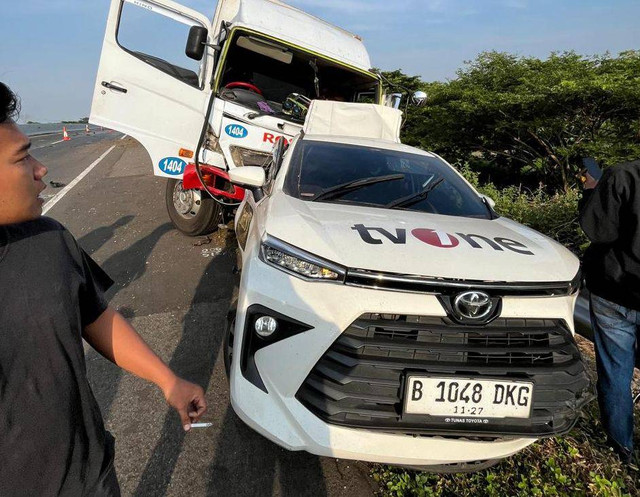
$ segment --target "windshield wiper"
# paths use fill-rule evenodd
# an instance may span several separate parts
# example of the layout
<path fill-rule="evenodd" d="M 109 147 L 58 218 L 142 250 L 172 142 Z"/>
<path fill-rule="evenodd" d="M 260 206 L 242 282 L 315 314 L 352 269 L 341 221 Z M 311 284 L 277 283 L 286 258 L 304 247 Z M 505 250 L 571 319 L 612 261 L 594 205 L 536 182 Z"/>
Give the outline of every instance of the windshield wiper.
<path fill-rule="evenodd" d="M 432 191 L 444 181 L 444 178 L 440 178 L 432 182 L 429 182 L 421 191 L 401 198 L 393 201 L 383 207 L 388 208 L 405 207 L 413 205 L 427 198 L 428 194 Z"/>
<path fill-rule="evenodd" d="M 335 198 L 368 185 L 384 182 L 404 179 L 404 174 L 393 174 L 395 175 L 390 175 L 366 178 L 352 181 L 334 186 L 324 190 L 316 194 L 309 199 L 312 201 Z"/>

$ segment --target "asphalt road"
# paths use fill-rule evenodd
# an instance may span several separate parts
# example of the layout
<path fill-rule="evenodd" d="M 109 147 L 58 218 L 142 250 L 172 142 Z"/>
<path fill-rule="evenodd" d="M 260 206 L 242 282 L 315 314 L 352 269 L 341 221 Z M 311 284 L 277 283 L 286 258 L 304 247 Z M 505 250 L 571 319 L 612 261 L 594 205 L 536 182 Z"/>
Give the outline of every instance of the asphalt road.
<path fill-rule="evenodd" d="M 113 145 L 114 149 L 83 179 L 52 207 L 47 215 L 61 221 L 76 237 L 81 245 L 117 282 L 108 294 L 111 304 L 127 317 L 152 348 L 180 375 L 205 387 L 209 411 L 203 420 L 213 422 L 213 427 L 184 433 L 177 415 L 168 409 L 160 392 L 156 387 L 119 369 L 89 348 L 86 355 L 88 374 L 108 428 L 116 437 L 116 467 L 124 496 L 371 496 L 377 489 L 366 464 L 318 457 L 309 454 L 283 450 L 244 425 L 231 410 L 221 350 L 223 326 L 235 280 L 232 270 L 235 259 L 232 236 L 226 231 L 219 232 L 209 240 L 188 238 L 176 231 L 169 222 L 164 203 L 164 180 L 154 177 L 148 155 L 136 141 L 119 133 L 98 132 L 90 135 L 71 134 L 71 141 L 55 143 L 63 137 L 52 135 L 32 138 L 33 155 L 50 168 L 45 181 L 67 184 Z M 43 194 L 49 199 L 63 188 L 49 187 Z"/>

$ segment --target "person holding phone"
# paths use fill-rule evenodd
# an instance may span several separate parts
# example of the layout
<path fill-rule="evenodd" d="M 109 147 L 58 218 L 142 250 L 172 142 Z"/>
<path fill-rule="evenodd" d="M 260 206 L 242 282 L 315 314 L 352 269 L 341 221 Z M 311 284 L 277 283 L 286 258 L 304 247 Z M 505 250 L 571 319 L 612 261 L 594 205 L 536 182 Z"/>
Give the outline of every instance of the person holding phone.
<path fill-rule="evenodd" d="M 602 172 L 593 159 L 585 159 L 584 164 L 586 168 L 583 196 L 579 203 L 579 223 L 591 242 L 585 254 L 583 262 L 587 288 L 590 292 L 590 311 L 595 344 L 598 379 L 597 388 L 602 423 L 610 444 L 624 463 L 631 463 L 633 455 L 633 402 L 631 388 L 640 323 L 640 160 L 617 165 Z"/>
<path fill-rule="evenodd" d="M 113 462 L 114 450 L 113 438 L 105 429 L 100 411 L 87 380 L 82 339 L 116 365 L 158 385 L 168 402 L 178 413 L 185 431 L 206 411 L 203 388 L 177 377 L 148 346 L 123 317 L 108 305 L 105 294 L 113 281 L 79 246 L 73 236 L 58 222 L 41 216 L 43 201 L 40 195 L 46 187 L 43 181 L 47 168 L 29 154 L 30 140 L 21 131 L 13 119 L 17 113 L 17 99 L 7 86 L 0 82 L 0 497 L 27 496 L 117 497 L 120 493 Z"/>

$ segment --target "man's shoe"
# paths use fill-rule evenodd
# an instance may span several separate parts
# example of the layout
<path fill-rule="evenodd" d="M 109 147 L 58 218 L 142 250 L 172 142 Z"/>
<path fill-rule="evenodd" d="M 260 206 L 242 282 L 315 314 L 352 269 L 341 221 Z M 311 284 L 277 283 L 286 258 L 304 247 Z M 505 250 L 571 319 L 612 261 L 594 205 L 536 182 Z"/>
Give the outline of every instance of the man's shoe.
<path fill-rule="evenodd" d="M 632 463 L 633 451 L 627 448 L 622 446 L 610 437 L 607 437 L 607 443 L 615 453 L 616 453 L 620 460 L 624 465 L 628 465 Z"/>

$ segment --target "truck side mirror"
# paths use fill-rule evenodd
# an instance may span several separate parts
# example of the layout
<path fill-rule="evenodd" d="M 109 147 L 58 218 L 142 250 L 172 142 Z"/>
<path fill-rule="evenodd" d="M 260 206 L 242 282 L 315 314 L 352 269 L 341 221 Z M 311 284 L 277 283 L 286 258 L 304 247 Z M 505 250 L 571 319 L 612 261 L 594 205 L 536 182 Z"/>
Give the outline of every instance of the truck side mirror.
<path fill-rule="evenodd" d="M 186 45 L 185 52 L 186 56 L 198 61 L 202 59 L 207 41 L 208 31 L 205 27 L 199 26 L 192 26 L 189 31 L 189 36 Z"/>
<path fill-rule="evenodd" d="M 412 96 L 412 103 L 417 106 L 422 106 L 426 103 L 427 99 L 427 94 L 423 91 L 416 91 Z"/>
<path fill-rule="evenodd" d="M 391 107 L 395 109 L 399 109 L 402 100 L 403 94 L 401 93 L 392 93 L 394 94 L 386 95 L 385 98 L 385 106 Z"/>
<path fill-rule="evenodd" d="M 266 177 L 264 169 L 258 166 L 246 166 L 230 169 L 228 173 L 230 181 L 241 186 L 253 188 L 261 188 L 266 183 Z"/>

